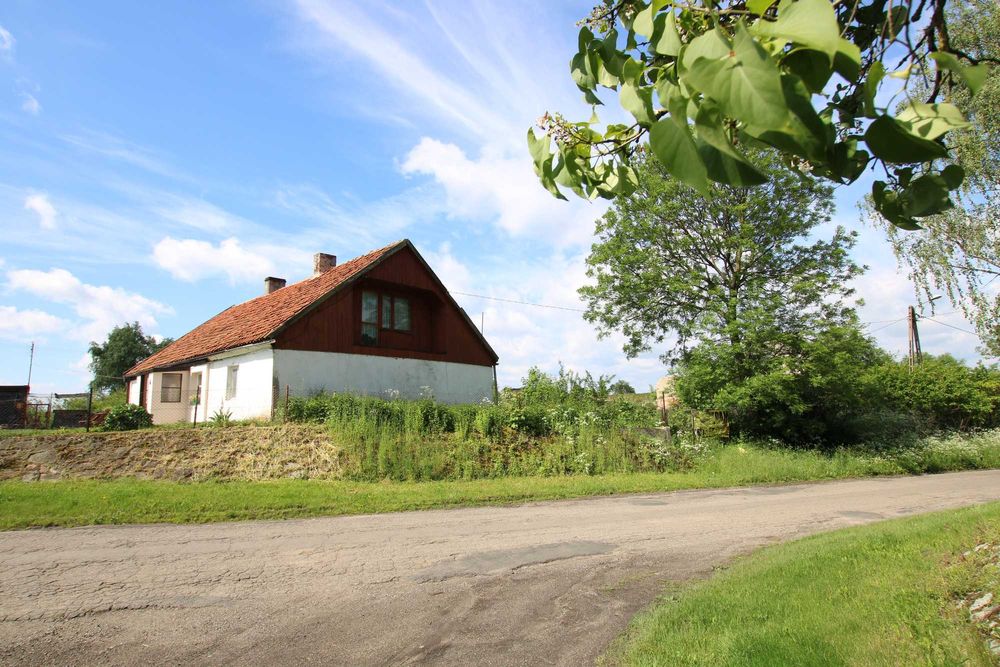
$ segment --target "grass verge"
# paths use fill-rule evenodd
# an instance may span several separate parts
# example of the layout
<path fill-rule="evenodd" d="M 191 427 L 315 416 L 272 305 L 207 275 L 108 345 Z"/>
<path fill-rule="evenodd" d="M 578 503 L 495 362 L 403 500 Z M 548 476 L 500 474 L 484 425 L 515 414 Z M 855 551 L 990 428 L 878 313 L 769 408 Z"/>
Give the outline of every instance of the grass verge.
<path fill-rule="evenodd" d="M 988 505 L 877 524 L 823 534 L 756 552 L 717 576 L 660 601 L 650 611 L 638 616 L 604 661 L 611 664 L 646 665 L 977 665 L 994 664 L 983 640 L 969 620 L 967 611 L 956 609 L 955 602 L 982 587 L 982 571 L 968 558 L 969 550 L 981 543 L 997 544 L 1000 539 L 1000 502 Z"/>
<path fill-rule="evenodd" d="M 850 478 L 920 472 L 1000 467 L 1000 448 L 991 441 L 988 447 L 968 450 L 966 454 L 957 457 L 952 446 L 946 459 L 924 456 L 912 471 L 893 457 L 859 455 L 844 451 L 833 454 L 736 445 L 716 448 L 690 471 L 667 473 L 635 473 L 541 477 L 509 477 L 461 481 L 397 482 L 365 482 L 308 480 L 243 481 L 180 483 L 123 479 L 111 481 L 0 482 L 0 529 L 58 526 L 165 522 L 183 523 L 375 513 L 472 505 L 500 504 L 624 493 L 652 492 Z"/>

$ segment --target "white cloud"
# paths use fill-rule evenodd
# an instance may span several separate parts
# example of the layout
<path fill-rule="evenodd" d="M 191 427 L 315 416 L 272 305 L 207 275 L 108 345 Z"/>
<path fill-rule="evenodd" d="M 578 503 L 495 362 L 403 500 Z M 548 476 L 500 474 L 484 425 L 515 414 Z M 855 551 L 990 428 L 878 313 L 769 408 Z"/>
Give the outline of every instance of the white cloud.
<path fill-rule="evenodd" d="M 0 306 L 0 338 L 19 340 L 26 340 L 46 334 L 64 332 L 69 330 L 73 324 L 63 319 L 39 310 L 20 310 L 12 306 Z"/>
<path fill-rule="evenodd" d="M 21 93 L 22 103 L 21 107 L 24 112 L 37 116 L 41 112 L 42 108 L 40 103 L 36 97 L 30 93 L 24 92 Z"/>
<path fill-rule="evenodd" d="M 491 221 L 510 235 L 544 238 L 557 246 L 584 245 L 591 239 L 594 227 L 593 221 L 607 209 L 604 203 L 591 204 L 580 200 L 566 202 L 553 198 L 539 183 L 527 154 L 513 156 L 486 146 L 478 160 L 471 159 L 456 145 L 425 137 L 409 153 L 401 165 L 404 175 L 421 174 L 432 176 L 444 189 L 446 197 L 446 213 L 449 218 L 476 221 Z"/>
<path fill-rule="evenodd" d="M 24 202 L 24 209 L 32 211 L 38 215 L 40 224 L 43 229 L 54 229 L 57 215 L 57 211 L 45 194 L 34 194 L 27 196 Z"/>
<path fill-rule="evenodd" d="M 0 24 L 0 53 L 8 55 L 14 51 L 15 40 L 11 33 Z"/>
<path fill-rule="evenodd" d="M 423 255 L 435 273 L 449 290 L 466 291 L 470 289 L 470 272 L 466 265 L 456 258 L 452 251 L 451 244 L 445 241 L 436 251 L 421 251 Z"/>
<path fill-rule="evenodd" d="M 66 269 L 53 269 L 49 271 L 29 270 L 12 270 L 7 273 L 9 288 L 15 291 L 22 291 L 52 302 L 69 306 L 84 321 L 69 332 L 71 337 L 83 340 L 102 340 L 114 326 L 137 320 L 148 332 L 158 327 L 157 316 L 174 312 L 170 307 L 136 293 L 109 286 L 97 286 L 84 283 Z"/>
<path fill-rule="evenodd" d="M 166 270 L 174 277 L 182 281 L 192 282 L 211 277 L 224 276 L 233 284 L 246 281 L 257 281 L 276 272 L 276 265 L 269 257 L 243 246 L 237 237 L 226 239 L 215 245 L 209 242 L 191 239 L 177 239 L 167 236 L 155 245 L 153 252 L 153 258 L 157 265 Z"/>

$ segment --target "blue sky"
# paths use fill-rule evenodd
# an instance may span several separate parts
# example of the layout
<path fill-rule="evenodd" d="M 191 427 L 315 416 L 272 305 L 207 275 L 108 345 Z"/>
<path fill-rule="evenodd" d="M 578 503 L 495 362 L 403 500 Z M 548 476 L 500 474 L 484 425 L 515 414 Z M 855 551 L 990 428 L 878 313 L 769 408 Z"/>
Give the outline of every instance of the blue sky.
<path fill-rule="evenodd" d="M 536 184 L 524 143 L 525 130 L 547 109 L 587 118 L 566 65 L 576 45 L 576 21 L 589 9 L 581 2 L 397 2 L 300 0 L 296 2 L 94 3 L 6 0 L 0 14 L 0 384 L 25 382 L 30 341 L 37 342 L 33 391 L 79 391 L 88 380 L 86 348 L 118 323 L 137 319 L 150 334 L 177 337 L 219 311 L 260 293 L 267 274 L 298 280 L 309 275 L 313 252 L 330 252 L 345 260 L 399 238 L 411 238 L 452 291 L 581 309 L 575 290 L 585 281 L 584 262 L 602 204 L 555 201 Z M 487 336 L 501 357 L 500 384 L 516 384 L 532 364 L 553 370 L 559 361 L 577 370 L 617 375 L 644 389 L 664 373 L 656 351 L 627 361 L 615 336 L 601 341 L 577 313 L 456 295 L 475 321 L 483 317 Z M 873 268 L 857 285 L 875 336 L 892 351 L 905 351 L 905 325 L 887 322 L 902 316 L 914 296 L 878 232 L 862 227 L 856 205 L 867 184 L 839 190 L 837 221 L 863 232 L 857 258 Z M 921 333 L 925 350 L 975 358 L 975 337 L 928 322 Z M 955 314 L 934 318 L 968 329 Z"/>

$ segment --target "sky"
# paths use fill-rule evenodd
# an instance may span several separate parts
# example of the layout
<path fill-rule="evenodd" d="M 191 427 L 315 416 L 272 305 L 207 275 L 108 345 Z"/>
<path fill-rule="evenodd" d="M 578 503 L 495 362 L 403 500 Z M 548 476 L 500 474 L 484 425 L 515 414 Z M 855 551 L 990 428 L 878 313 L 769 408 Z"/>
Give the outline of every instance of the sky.
<path fill-rule="evenodd" d="M 4 0 L 0 19 L 0 385 L 27 381 L 30 343 L 35 342 L 32 392 L 80 391 L 89 380 L 87 348 L 118 324 L 137 320 L 152 335 L 178 337 L 228 306 L 259 295 L 269 274 L 297 281 L 310 275 L 313 252 L 330 252 L 344 261 L 401 238 L 410 238 L 498 351 L 500 385 L 516 386 L 532 365 L 613 375 L 644 391 L 666 372 L 657 347 L 631 361 L 623 355 L 621 337 L 600 338 L 578 311 L 595 221 L 606 209 L 606 204 L 555 200 L 536 182 L 524 139 L 527 128 L 548 109 L 586 120 L 590 114 L 569 76 L 568 62 L 576 47 L 576 21 L 589 11 L 586 2 L 314 0 L 163 3 Z M 870 185 L 864 181 L 838 189 L 836 221 L 862 234 L 855 257 L 872 268 L 857 284 L 862 316 L 881 345 L 898 354 L 906 352 L 905 308 L 915 301 L 911 284 L 897 266 L 882 233 L 863 224 L 856 204 Z M 977 359 L 975 336 L 924 319 L 921 332 L 924 351 Z M 946 305 L 933 318 L 955 327 L 972 328 Z M 509 302 L 524 301 L 560 307 L 542 308 Z"/>

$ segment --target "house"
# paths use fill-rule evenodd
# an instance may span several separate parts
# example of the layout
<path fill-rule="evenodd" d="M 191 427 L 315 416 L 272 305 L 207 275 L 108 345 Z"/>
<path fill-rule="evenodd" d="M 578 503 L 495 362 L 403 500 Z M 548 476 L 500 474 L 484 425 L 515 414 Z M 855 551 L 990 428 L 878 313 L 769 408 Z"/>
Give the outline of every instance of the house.
<path fill-rule="evenodd" d="M 323 253 L 314 256 L 314 276 L 288 286 L 283 278 L 265 278 L 265 294 L 225 310 L 130 369 L 125 374 L 129 402 L 145 406 L 157 424 L 184 421 L 206 421 L 219 411 L 231 413 L 232 419 L 269 418 L 287 395 L 302 396 L 322 391 L 413 398 L 429 395 L 447 403 L 469 403 L 495 399 L 497 355 L 409 240 L 403 240 L 339 265 L 335 256 Z"/>

